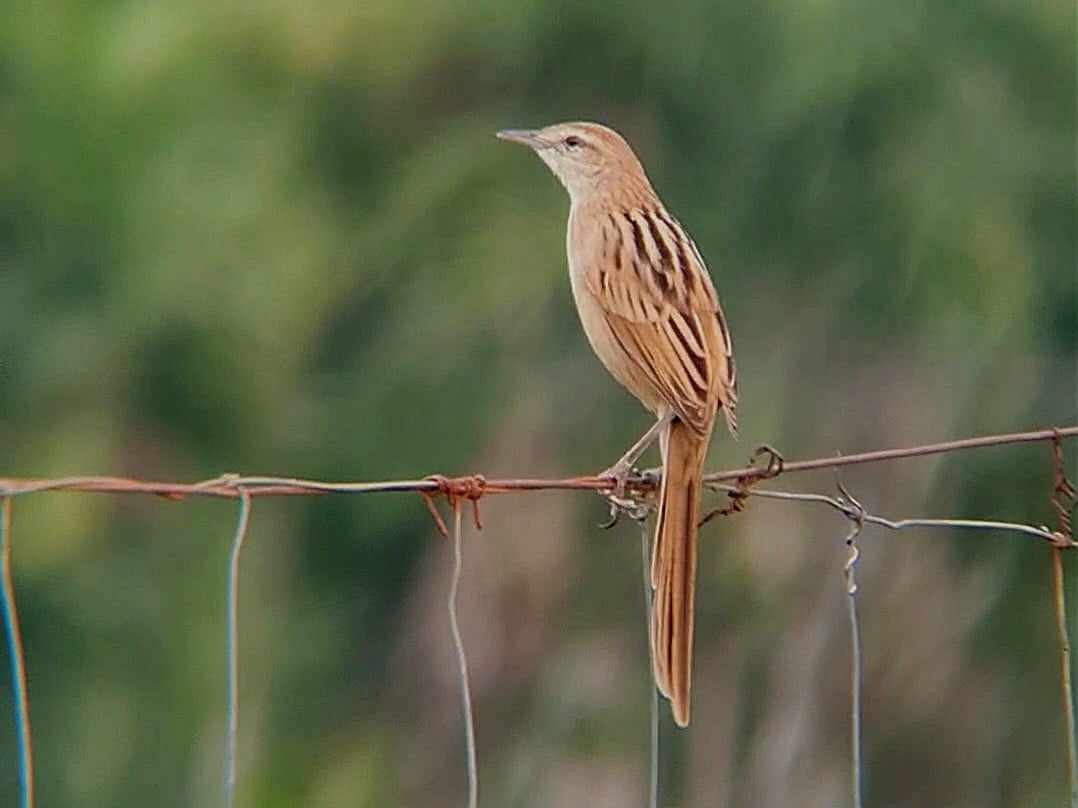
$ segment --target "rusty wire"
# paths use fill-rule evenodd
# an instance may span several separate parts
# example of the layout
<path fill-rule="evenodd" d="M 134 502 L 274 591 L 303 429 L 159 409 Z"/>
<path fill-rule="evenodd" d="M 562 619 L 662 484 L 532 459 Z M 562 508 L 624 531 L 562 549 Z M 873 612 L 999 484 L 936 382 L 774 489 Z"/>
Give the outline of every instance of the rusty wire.
<path fill-rule="evenodd" d="M 196 483 L 178 483 L 109 476 L 81 476 L 57 478 L 0 478 L 0 496 L 15 496 L 48 491 L 74 491 L 98 493 L 149 494 L 179 500 L 192 496 L 239 499 L 242 488 L 252 497 L 391 492 L 416 492 L 447 496 L 451 494 L 469 499 L 481 484 L 480 496 L 542 490 L 608 490 L 616 487 L 614 478 L 592 475 L 563 478 L 512 478 L 490 479 L 475 475 L 456 477 L 429 476 L 421 479 L 365 482 L 333 482 L 287 477 L 226 475 Z M 1008 444 L 1051 441 L 1078 437 L 1078 425 L 1067 427 L 991 435 L 910 447 L 886 449 L 864 453 L 782 462 L 781 475 L 793 473 L 937 454 Z M 764 467 L 754 465 L 705 474 L 705 483 L 765 479 L 775 474 L 770 464 Z M 656 490 L 660 477 L 654 470 L 631 475 L 626 487 L 639 491 Z"/>
<path fill-rule="evenodd" d="M 729 492 L 731 503 L 708 514 L 703 521 L 742 510 L 749 495 L 829 504 L 855 523 L 857 534 L 865 522 L 898 530 L 910 527 L 941 526 L 1009 530 L 1036 536 L 1053 542 L 1058 623 L 1061 627 L 1064 688 L 1069 699 L 1069 645 L 1065 629 L 1060 551 L 1074 546 L 1071 517 L 1077 493 L 1063 472 L 1061 440 L 1078 436 L 1078 426 L 984 436 L 918 446 L 786 462 L 778 451 L 766 446 L 757 450 L 747 467 L 705 474 L 706 487 Z M 1026 525 L 972 520 L 920 519 L 892 521 L 869 514 L 843 489 L 838 497 L 758 489 L 755 484 L 785 474 L 944 453 L 991 446 L 1052 441 L 1054 474 L 1051 502 L 1059 523 L 1056 531 Z M 0 502 L 7 517 L 14 497 L 28 494 L 61 491 L 154 495 L 174 501 L 194 496 L 239 499 L 241 508 L 231 556 L 229 595 L 230 713 L 226 774 L 226 801 L 231 801 L 235 785 L 235 757 L 238 723 L 237 613 L 239 552 L 245 536 L 252 497 L 401 492 L 421 494 L 440 533 L 448 539 L 451 534 L 437 507 L 435 498 L 445 498 L 453 512 L 455 569 L 450 605 L 452 619 L 460 562 L 461 504 L 472 503 L 472 516 L 477 530 L 482 527 L 478 501 L 486 495 L 545 490 L 589 490 L 612 493 L 617 483 L 612 477 L 593 475 L 554 479 L 530 478 L 487 479 L 481 475 L 450 477 L 435 475 L 413 480 L 339 483 L 288 477 L 247 476 L 231 473 L 197 483 L 162 482 L 112 476 L 85 476 L 54 478 L 0 478 Z M 24 754 L 19 766 L 23 807 L 32 807 L 33 782 L 29 743 L 28 698 L 17 682 L 26 677 L 16 624 L 13 631 L 14 603 L 8 560 L 11 539 L 10 524 L 4 519 L 0 529 L 5 559 L 4 599 L 8 621 L 7 634 L 15 678 L 16 713 L 24 718 L 19 726 Z M 473 734 L 466 665 L 461 661 L 469 745 L 469 799 L 474 803 L 476 788 Z M 625 484 L 631 495 L 645 495 L 656 490 L 662 477 L 652 470 L 632 474 Z M 1073 702 L 1067 702 L 1072 791 L 1078 807 Z M 852 536 L 846 571 L 851 610 L 857 589 L 853 576 L 858 551 Z M 859 798 L 860 750 L 854 752 L 855 792 Z M 853 733 L 859 748 L 860 708 L 855 704 Z M 859 653 L 856 611 L 850 611 L 855 641 Z M 459 655 L 463 650 L 458 628 L 454 631 Z M 755 463 L 761 453 L 768 456 L 766 466 Z M 859 689 L 859 659 L 854 684 Z"/>
<path fill-rule="evenodd" d="M 1049 501 L 1057 519 L 1056 540 L 1052 549 L 1051 562 L 1052 587 L 1060 661 L 1060 686 L 1067 734 L 1066 741 L 1071 807 L 1078 808 L 1078 741 L 1076 737 L 1075 714 L 1071 667 L 1071 649 L 1066 616 L 1065 585 L 1062 550 L 1074 546 L 1071 515 L 1078 492 L 1066 476 L 1063 459 L 1061 435 L 1057 431 L 1052 440 L 1052 486 Z"/>
<path fill-rule="evenodd" d="M 1057 519 L 1057 530 L 1066 544 L 1072 544 L 1074 540 L 1072 529 L 1072 512 L 1078 498 L 1078 491 L 1066 476 L 1062 448 L 1062 430 L 1053 430 L 1052 447 L 1053 486 L 1050 502 Z"/>

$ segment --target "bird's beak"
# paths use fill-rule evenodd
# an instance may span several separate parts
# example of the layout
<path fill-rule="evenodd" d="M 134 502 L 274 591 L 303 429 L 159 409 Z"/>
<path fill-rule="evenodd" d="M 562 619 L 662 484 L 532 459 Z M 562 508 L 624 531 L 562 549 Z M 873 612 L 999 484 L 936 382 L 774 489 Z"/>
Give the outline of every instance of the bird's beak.
<path fill-rule="evenodd" d="M 508 129 L 497 132 L 497 138 L 504 140 L 519 143 L 535 149 L 541 148 L 544 144 L 536 130 Z"/>

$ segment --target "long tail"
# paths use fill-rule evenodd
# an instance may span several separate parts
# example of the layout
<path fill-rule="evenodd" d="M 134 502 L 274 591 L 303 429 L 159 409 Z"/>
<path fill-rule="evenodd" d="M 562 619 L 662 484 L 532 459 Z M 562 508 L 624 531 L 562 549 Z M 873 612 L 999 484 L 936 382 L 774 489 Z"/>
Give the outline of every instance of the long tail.
<path fill-rule="evenodd" d="M 670 701 L 675 722 L 683 728 L 689 724 L 694 620 L 694 595 L 697 564 L 697 525 L 703 467 L 709 438 L 695 434 L 676 419 L 662 436 L 663 473 L 651 570 L 651 582 L 655 592 L 651 629 L 652 651 L 655 678 L 658 688 Z"/>

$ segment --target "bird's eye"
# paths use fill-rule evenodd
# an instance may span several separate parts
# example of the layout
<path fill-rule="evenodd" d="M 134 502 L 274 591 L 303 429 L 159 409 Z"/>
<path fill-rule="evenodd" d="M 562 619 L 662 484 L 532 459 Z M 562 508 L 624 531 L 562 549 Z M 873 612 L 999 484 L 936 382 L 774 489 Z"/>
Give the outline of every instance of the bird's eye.
<path fill-rule="evenodd" d="M 570 148 L 574 148 L 579 147 L 582 143 L 582 139 L 574 135 L 570 135 L 564 139 L 565 145 Z"/>

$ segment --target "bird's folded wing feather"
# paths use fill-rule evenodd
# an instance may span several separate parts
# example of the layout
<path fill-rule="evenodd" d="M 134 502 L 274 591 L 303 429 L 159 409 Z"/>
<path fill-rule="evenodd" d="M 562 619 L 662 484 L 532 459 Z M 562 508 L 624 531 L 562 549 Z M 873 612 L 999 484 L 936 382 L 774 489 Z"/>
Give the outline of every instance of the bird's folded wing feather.
<path fill-rule="evenodd" d="M 730 429 L 735 432 L 736 378 L 729 332 L 713 286 L 697 248 L 678 223 L 661 208 L 642 208 L 610 214 L 602 224 L 601 256 L 587 264 L 586 284 L 601 306 L 612 335 L 626 355 L 658 391 L 684 423 L 700 434 L 708 432 L 716 405 L 722 404 Z"/>

